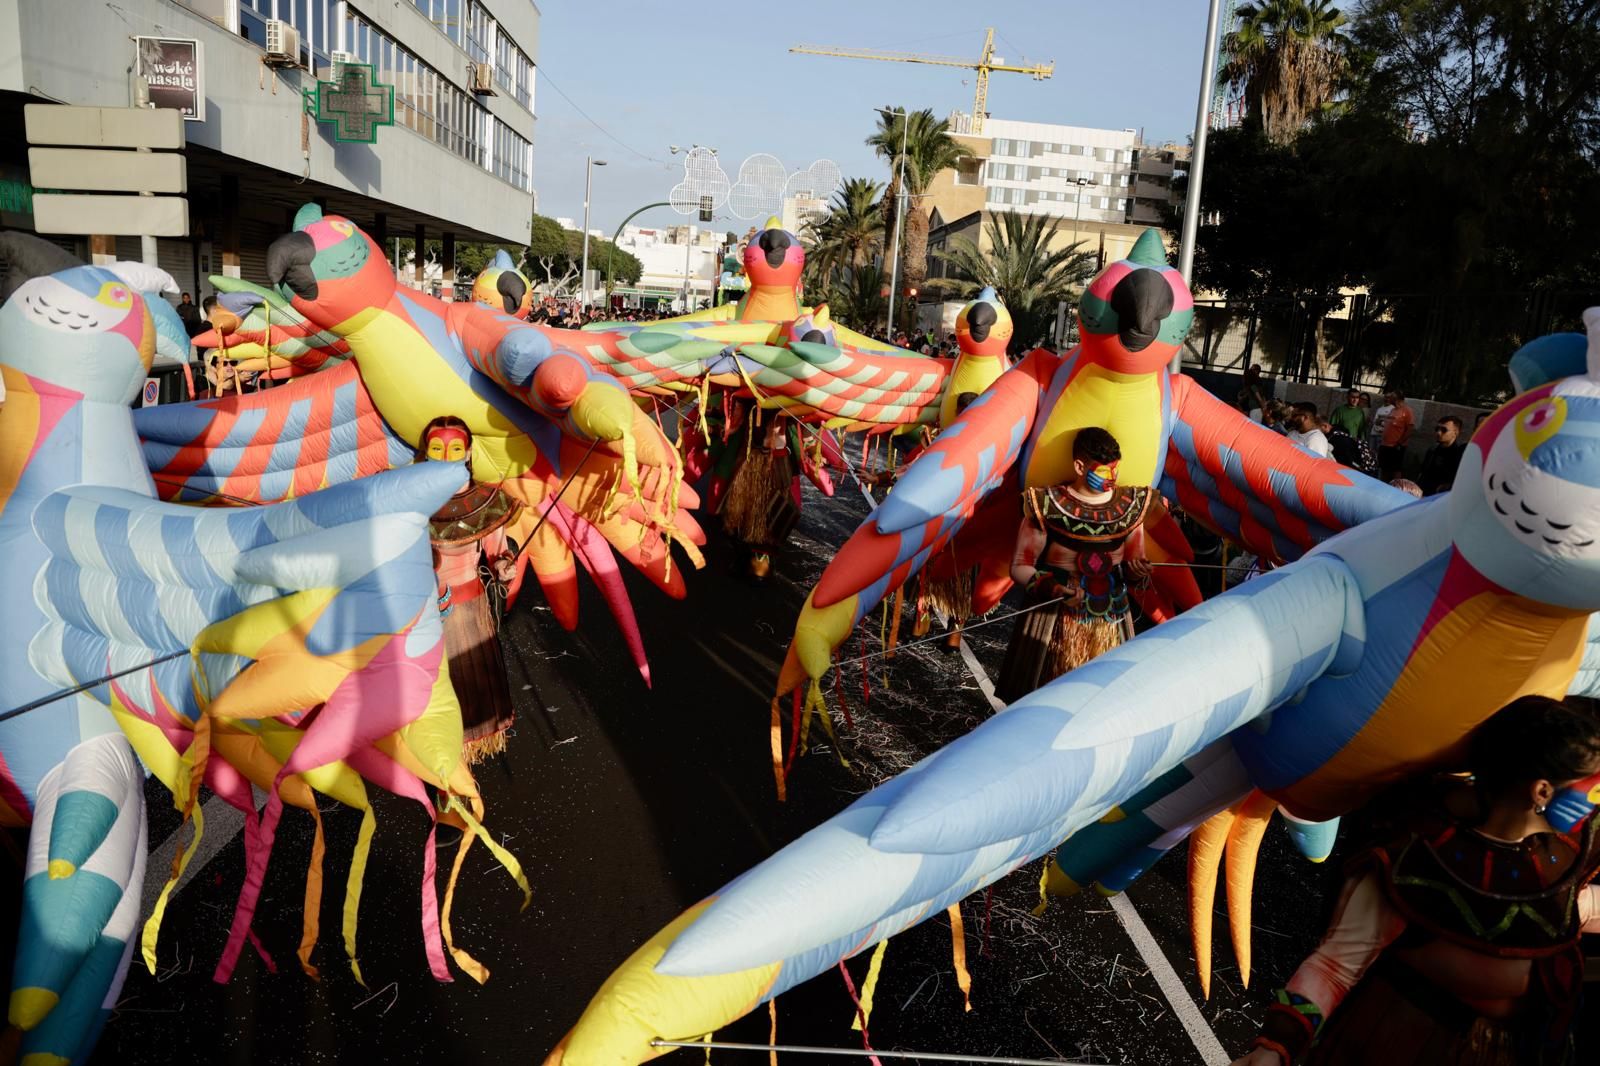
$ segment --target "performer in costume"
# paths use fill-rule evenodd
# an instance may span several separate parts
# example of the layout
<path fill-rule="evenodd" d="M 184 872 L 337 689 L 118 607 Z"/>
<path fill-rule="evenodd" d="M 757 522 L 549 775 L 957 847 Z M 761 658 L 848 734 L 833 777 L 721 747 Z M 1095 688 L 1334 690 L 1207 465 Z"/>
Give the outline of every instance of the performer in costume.
<path fill-rule="evenodd" d="M 1587 884 L 1600 870 L 1600 831 L 1592 811 L 1600 793 L 1600 721 L 1548 698 L 1529 695 L 1503 708 L 1473 735 L 1470 758 L 1474 778 L 1444 777 L 1398 790 L 1374 804 L 1372 845 L 1353 858 L 1332 924 L 1317 951 L 1300 966 L 1274 1004 L 1252 1051 L 1235 1063 L 1253 1066 L 1384 1064 L 1444 1066 L 1562 1066 L 1575 1061 L 1571 1033 L 1583 972 L 1579 932 L 1600 932 L 1600 887 Z"/>
<path fill-rule="evenodd" d="M 505 750 L 505 732 L 515 719 L 498 631 L 498 605 L 491 597 L 502 597 L 516 570 L 517 547 L 504 532 L 520 513 L 520 504 L 496 486 L 471 482 L 432 517 L 430 533 L 438 582 L 438 603 L 443 625 L 451 679 L 460 700 L 464 731 L 464 751 L 470 764 Z M 464 421 L 444 415 L 426 424 L 416 452 L 417 461 L 462 462 L 471 470 L 472 435 Z"/>
<path fill-rule="evenodd" d="M 1010 703 L 1133 636 L 1127 585 L 1147 583 L 1150 571 L 1143 558 L 1141 525 L 1155 495 L 1149 487 L 1117 487 L 1116 473 L 1121 454 L 1117 440 L 1104 428 L 1088 427 L 1077 432 L 1073 446 L 1073 481 L 1025 491 L 1023 516 L 1011 570 L 1013 580 L 1028 590 L 1026 605 L 1032 609 L 1018 620 L 996 688 L 1000 698 Z"/>
<path fill-rule="evenodd" d="M 725 531 L 748 547 L 750 575 L 765 579 L 771 568 L 771 556 L 787 539 L 800 518 L 799 468 L 796 458 L 800 445 L 791 419 L 776 412 L 760 412 L 745 401 L 733 401 L 743 414 L 730 411 L 726 424 L 732 428 L 720 468 L 730 459 L 736 463 L 719 506 Z M 757 420 L 764 414 L 767 420 L 764 425 Z"/>

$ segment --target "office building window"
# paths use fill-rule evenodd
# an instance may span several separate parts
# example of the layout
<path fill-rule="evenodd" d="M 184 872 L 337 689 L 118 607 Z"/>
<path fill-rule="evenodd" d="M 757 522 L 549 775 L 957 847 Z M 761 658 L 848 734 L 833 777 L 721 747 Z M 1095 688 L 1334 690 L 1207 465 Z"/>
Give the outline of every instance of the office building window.
<path fill-rule="evenodd" d="M 995 138 L 993 152 L 996 155 L 1010 155 L 1010 140 L 1003 138 Z"/>
<path fill-rule="evenodd" d="M 1116 210 L 1121 211 L 1125 211 L 1128 203 L 1127 199 L 1121 198 L 1116 200 Z"/>
<path fill-rule="evenodd" d="M 493 144 L 494 174 L 526 191 L 532 191 L 531 167 L 531 143 L 495 118 Z"/>
<path fill-rule="evenodd" d="M 476 0 L 469 0 L 467 7 L 466 29 L 464 47 L 470 59 L 475 63 L 490 63 L 490 44 L 493 34 L 493 27 L 487 10 Z"/>
<path fill-rule="evenodd" d="M 533 70 L 531 61 L 513 42 L 506 34 L 497 34 L 495 67 L 497 84 L 525 108 L 532 109 L 531 94 Z"/>
<path fill-rule="evenodd" d="M 1029 156 L 1031 153 L 1031 145 L 1029 141 L 1024 140 L 1015 142 L 1015 148 L 1013 154 L 1020 156 Z"/>
<path fill-rule="evenodd" d="M 1042 145 L 1042 152 L 1049 153 L 1054 151 L 1054 145 L 1050 142 L 1044 142 Z"/>

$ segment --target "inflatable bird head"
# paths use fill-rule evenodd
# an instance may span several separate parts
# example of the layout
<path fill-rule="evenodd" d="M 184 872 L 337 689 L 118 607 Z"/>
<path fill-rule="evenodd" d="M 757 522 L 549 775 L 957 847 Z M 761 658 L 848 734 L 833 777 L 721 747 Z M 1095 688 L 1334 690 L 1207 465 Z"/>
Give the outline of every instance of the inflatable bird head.
<path fill-rule="evenodd" d="M 294 232 L 278 238 L 267 248 L 269 280 L 304 317 L 340 336 L 349 335 L 382 311 L 396 288 L 396 277 L 384 254 L 364 231 L 343 216 L 324 215 L 316 204 L 306 204 L 296 215 Z"/>
<path fill-rule="evenodd" d="M 475 279 L 471 295 L 475 302 L 518 318 L 525 318 L 531 308 L 532 289 L 526 276 L 517 270 L 509 254 L 503 249 L 497 251 L 493 260 Z"/>
<path fill-rule="evenodd" d="M 973 355 L 1004 355 L 1013 334 L 1013 323 L 1008 311 L 998 297 L 993 287 L 985 286 L 976 297 L 960 311 L 956 320 L 956 333 L 958 346 L 963 353 Z"/>
<path fill-rule="evenodd" d="M 117 275 L 98 267 L 80 266 L 32 279 L 22 284 L 0 310 L 0 361 L 33 377 L 101 402 L 132 404 L 153 362 L 157 339 L 154 323 L 144 298 Z"/>
<path fill-rule="evenodd" d="M 1137 240 L 1127 258 L 1108 265 L 1087 287 L 1079 307 L 1082 352 L 1103 366 L 1123 373 L 1152 373 L 1168 365 L 1178 349 L 1193 320 L 1193 300 L 1189 288 L 1178 271 L 1168 265 L 1160 232 L 1148 228 Z"/>
<path fill-rule="evenodd" d="M 1515 397 L 1487 419 L 1469 443 L 1450 495 L 1451 529 L 1456 550 L 1479 571 L 1505 589 L 1541 603 L 1588 612 L 1600 601 L 1600 308 L 1591 308 L 1583 314 L 1588 338 L 1568 334 L 1572 350 L 1582 350 L 1584 361 L 1579 372 L 1544 383 Z"/>
<path fill-rule="evenodd" d="M 837 347 L 837 338 L 827 305 L 823 303 L 803 314 L 788 326 L 788 340 L 822 344 Z"/>
<path fill-rule="evenodd" d="M 805 260 L 805 252 L 797 236 L 784 228 L 777 217 L 770 217 L 765 228 L 753 236 L 745 248 L 744 261 L 747 275 L 753 284 L 760 286 L 778 286 L 795 287 L 799 285 Z"/>

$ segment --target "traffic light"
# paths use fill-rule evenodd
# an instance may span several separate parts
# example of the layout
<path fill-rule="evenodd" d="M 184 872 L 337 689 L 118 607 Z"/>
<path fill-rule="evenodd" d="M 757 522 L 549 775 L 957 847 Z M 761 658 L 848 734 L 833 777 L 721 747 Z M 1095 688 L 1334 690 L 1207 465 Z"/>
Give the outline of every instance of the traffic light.
<path fill-rule="evenodd" d="M 698 217 L 700 222 L 710 222 L 713 217 L 713 198 L 710 196 L 699 196 Z"/>
<path fill-rule="evenodd" d="M 918 289 L 913 286 L 908 286 L 905 290 L 905 296 L 909 298 L 915 298 L 918 294 Z"/>

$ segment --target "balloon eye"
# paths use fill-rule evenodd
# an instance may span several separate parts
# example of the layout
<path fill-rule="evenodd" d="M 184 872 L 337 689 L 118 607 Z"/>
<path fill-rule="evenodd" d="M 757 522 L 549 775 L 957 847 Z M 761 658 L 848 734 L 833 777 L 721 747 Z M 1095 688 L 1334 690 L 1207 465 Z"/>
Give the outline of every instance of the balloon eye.
<path fill-rule="evenodd" d="M 1536 430 L 1541 428 L 1552 418 L 1552 409 L 1547 405 L 1541 405 L 1529 413 L 1524 422 L 1526 428 Z"/>

